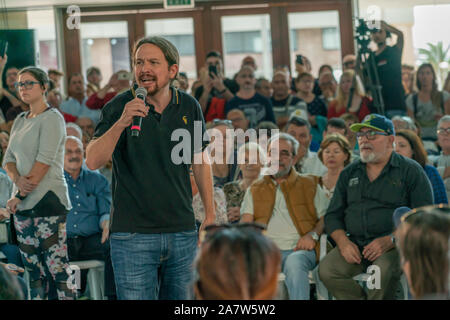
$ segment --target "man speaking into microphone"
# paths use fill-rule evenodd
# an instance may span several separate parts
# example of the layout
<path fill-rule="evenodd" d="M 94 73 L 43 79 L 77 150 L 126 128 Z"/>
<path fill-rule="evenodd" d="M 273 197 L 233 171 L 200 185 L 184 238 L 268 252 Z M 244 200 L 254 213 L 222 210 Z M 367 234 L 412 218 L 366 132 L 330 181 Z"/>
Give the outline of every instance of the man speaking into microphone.
<path fill-rule="evenodd" d="M 187 299 L 192 275 L 191 267 L 197 248 L 197 234 L 192 204 L 192 196 L 189 172 L 189 163 L 175 164 L 171 158 L 172 148 L 179 142 L 171 140 L 172 131 L 185 128 L 190 134 L 190 158 L 201 157 L 208 159 L 206 148 L 208 141 L 194 141 L 194 122 L 200 121 L 203 135 L 206 130 L 201 108 L 197 101 L 189 95 L 170 86 L 171 82 L 178 74 L 179 54 L 173 44 L 161 37 L 149 37 L 139 40 L 136 44 L 133 53 L 135 84 L 131 89 L 118 95 L 105 105 L 93 139 L 87 148 L 86 163 L 89 169 L 97 169 L 105 165 L 112 156 L 113 162 L 111 223 L 110 245 L 118 299 Z M 206 217 L 201 227 L 214 223 L 215 217 L 211 166 L 207 160 L 198 165 L 195 161 L 192 165 L 194 175 L 205 209 Z M 140 88 L 147 90 L 144 101 L 139 93 Z M 132 136 L 132 127 L 139 135 Z"/>

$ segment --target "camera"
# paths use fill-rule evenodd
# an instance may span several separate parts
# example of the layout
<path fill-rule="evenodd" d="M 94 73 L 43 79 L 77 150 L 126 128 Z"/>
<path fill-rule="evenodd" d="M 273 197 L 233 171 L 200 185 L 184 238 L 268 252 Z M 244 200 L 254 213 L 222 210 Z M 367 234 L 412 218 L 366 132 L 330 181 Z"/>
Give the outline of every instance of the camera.
<path fill-rule="evenodd" d="M 217 74 L 218 74 L 216 65 L 209 65 L 208 69 L 209 71 L 210 77 L 213 78 L 212 75 L 213 74 L 217 76 Z"/>
<path fill-rule="evenodd" d="M 303 56 L 299 54 L 300 55 L 296 55 L 296 63 L 300 64 L 301 65 L 305 64 L 303 62 Z"/>
<path fill-rule="evenodd" d="M 132 80 L 132 74 L 129 72 L 119 72 L 117 76 L 118 78 L 118 80 Z"/>

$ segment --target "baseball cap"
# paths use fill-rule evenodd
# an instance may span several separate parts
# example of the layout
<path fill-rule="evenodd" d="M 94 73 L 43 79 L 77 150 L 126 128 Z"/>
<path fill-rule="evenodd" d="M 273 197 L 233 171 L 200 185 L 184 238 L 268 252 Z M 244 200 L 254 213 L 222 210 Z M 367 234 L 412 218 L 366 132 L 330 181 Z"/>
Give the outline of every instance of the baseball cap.
<path fill-rule="evenodd" d="M 395 131 L 394 126 L 391 120 L 384 116 L 377 114 L 369 114 L 363 119 L 362 123 L 357 123 L 350 126 L 350 129 L 354 132 L 358 132 L 363 128 L 367 127 L 375 130 L 384 132 L 388 134 L 389 135 L 395 135 Z"/>

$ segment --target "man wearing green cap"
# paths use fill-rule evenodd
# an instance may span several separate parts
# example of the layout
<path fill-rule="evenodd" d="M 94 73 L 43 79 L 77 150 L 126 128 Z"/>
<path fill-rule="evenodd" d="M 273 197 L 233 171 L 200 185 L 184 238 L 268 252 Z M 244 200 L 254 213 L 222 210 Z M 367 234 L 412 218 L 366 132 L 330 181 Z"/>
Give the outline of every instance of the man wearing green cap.
<path fill-rule="evenodd" d="M 354 124 L 349 128 L 356 133 L 360 149 L 360 159 L 355 161 L 343 170 L 336 185 L 335 192 L 325 216 L 325 230 L 338 245 L 319 264 L 319 276 L 331 294 L 338 299 L 393 299 L 401 272 L 398 253 L 392 235 L 394 228 L 392 217 L 395 209 L 404 206 L 412 208 L 433 204 L 431 185 L 423 170 L 418 163 L 395 153 L 393 148 L 395 131 L 392 122 L 386 117 L 376 114 L 370 114 L 360 123 Z M 365 273 L 371 264 L 380 267 L 379 284 L 365 293 L 362 287 L 352 278 L 361 273 Z"/>

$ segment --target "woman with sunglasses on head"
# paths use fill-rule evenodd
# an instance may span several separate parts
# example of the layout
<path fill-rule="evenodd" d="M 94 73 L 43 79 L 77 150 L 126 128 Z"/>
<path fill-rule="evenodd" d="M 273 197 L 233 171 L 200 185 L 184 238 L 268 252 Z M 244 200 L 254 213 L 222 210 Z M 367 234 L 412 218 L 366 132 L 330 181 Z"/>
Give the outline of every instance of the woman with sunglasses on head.
<path fill-rule="evenodd" d="M 438 300 L 442 299 L 446 300 L 450 299 L 449 285 L 450 233 L 450 208 L 447 206 L 440 205 L 417 208 L 407 213 L 401 217 L 401 223 L 396 232 L 397 244 L 400 254 L 401 265 L 407 279 L 410 291 L 415 299 Z"/>
<path fill-rule="evenodd" d="M 238 180 L 230 182 L 224 185 L 223 190 L 225 194 L 226 198 L 227 211 L 228 221 L 232 223 L 234 222 L 238 222 L 240 218 L 240 208 L 247 188 L 256 180 L 260 177 L 262 167 L 265 166 L 267 161 L 266 156 L 266 152 L 262 149 L 260 145 L 254 142 L 248 142 L 240 147 L 237 154 L 239 168 L 242 174 L 242 178 Z"/>
<path fill-rule="evenodd" d="M 223 188 L 224 185 L 229 182 L 237 179 L 239 173 L 237 163 L 237 159 L 234 139 L 230 139 L 230 135 L 226 135 L 228 130 L 232 130 L 234 133 L 234 129 L 230 120 L 215 119 L 207 124 L 208 133 L 211 138 L 211 142 L 208 147 L 210 150 L 210 155 L 212 162 L 213 181 L 215 187 Z"/>
<path fill-rule="evenodd" d="M 438 122 L 441 117 L 447 114 L 450 114 L 450 93 L 445 91 L 438 91 L 437 78 L 433 66 L 428 63 L 424 63 L 418 68 L 417 73 L 416 84 L 419 91 L 416 93 L 409 95 L 406 101 L 408 115 L 413 119 L 417 119 L 422 129 L 421 138 L 435 141 L 437 139 L 436 128 Z"/>
<path fill-rule="evenodd" d="M 14 223 L 22 259 L 30 277 L 30 291 L 31 299 L 45 299 L 47 292 L 46 274 L 50 274 L 56 283 L 59 299 L 73 299 L 76 293 L 67 287 L 68 271 L 68 264 L 66 238 L 66 215 L 71 207 L 68 191 L 63 172 L 64 143 L 66 134 L 64 120 L 61 114 L 55 109 L 48 106 L 45 95 L 47 89 L 48 77 L 44 71 L 35 67 L 26 67 L 20 71 L 17 86 L 22 100 L 30 106 L 30 110 L 19 114 L 13 125 L 9 144 L 2 164 L 8 175 L 14 183 L 12 197 L 7 204 L 7 210 L 14 215 Z"/>
<path fill-rule="evenodd" d="M 395 151 L 401 155 L 414 160 L 421 165 L 430 181 L 432 187 L 434 198 L 434 204 L 448 204 L 448 200 L 445 185 L 437 169 L 427 163 L 427 154 L 421 140 L 413 130 L 397 130 L 395 138 Z"/>
<path fill-rule="evenodd" d="M 276 245 L 268 238 L 262 234 L 263 226 L 258 224 L 238 224 L 240 225 L 210 226 L 205 228 L 206 235 L 198 254 L 195 263 L 196 280 L 194 284 L 194 292 L 197 300 L 263 300 L 274 299 L 277 292 L 278 276 L 281 270 L 281 255 Z"/>

